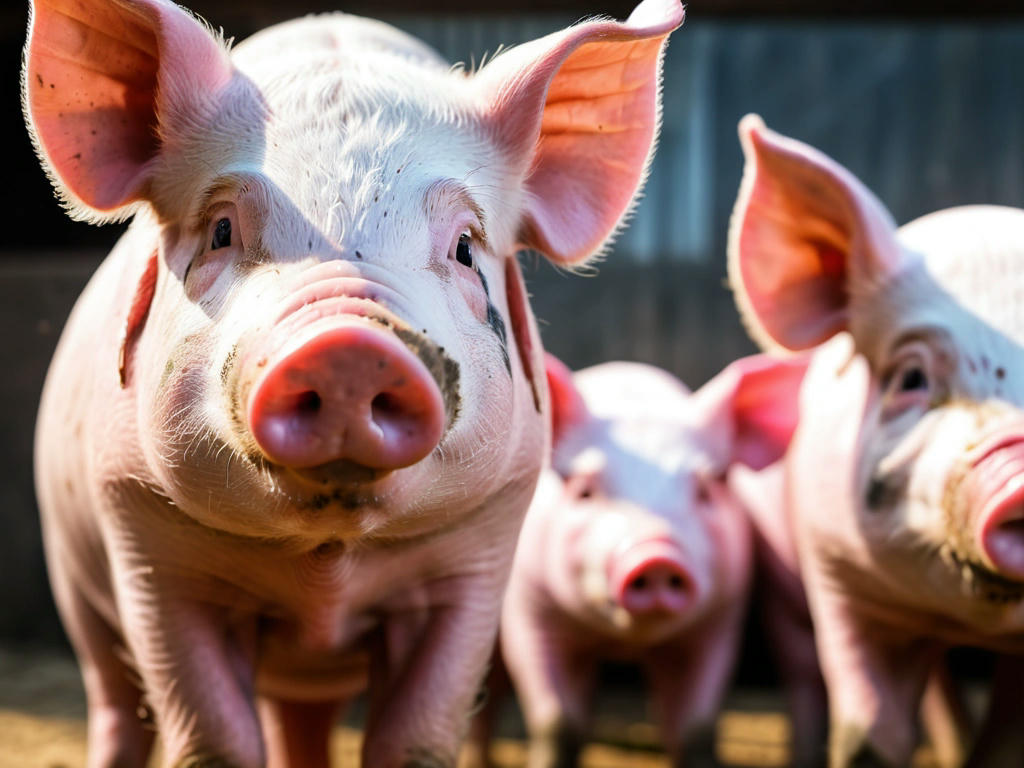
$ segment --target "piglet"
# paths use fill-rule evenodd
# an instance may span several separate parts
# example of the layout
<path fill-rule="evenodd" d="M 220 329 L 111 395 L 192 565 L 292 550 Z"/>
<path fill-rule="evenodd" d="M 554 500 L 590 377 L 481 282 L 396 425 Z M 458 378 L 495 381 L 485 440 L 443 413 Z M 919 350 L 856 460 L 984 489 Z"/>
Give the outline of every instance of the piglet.
<path fill-rule="evenodd" d="M 813 148 L 769 131 L 755 115 L 739 124 L 747 165 L 730 236 L 730 277 L 742 314 L 755 338 L 767 349 L 815 350 L 799 395 L 799 424 L 786 459 L 786 502 L 828 696 L 830 717 L 829 762 L 832 767 L 907 765 L 918 739 L 917 713 L 923 690 L 947 648 L 966 644 L 1008 654 L 1008 669 L 1024 649 L 1024 378 L 1022 294 L 1024 290 L 1024 210 L 987 206 L 955 208 L 931 214 L 898 229 L 881 203 L 845 169 Z M 1007 745 L 1021 737 L 1019 708 L 1014 728 L 989 727 L 979 743 L 978 764 L 1021 765 L 1021 756 L 1007 758 Z M 1020 674 L 1002 676 L 993 701 L 1004 704 L 1021 700 Z M 1009 720 L 1008 711 L 996 711 L 993 722 Z M 998 690 L 1007 681 L 1017 690 Z"/>
<path fill-rule="evenodd" d="M 747 518 L 724 484 L 724 474 L 734 461 L 761 467 L 780 456 L 793 426 L 795 413 L 762 408 L 760 404 L 784 400 L 766 393 L 797 387 L 804 365 L 760 356 L 736 361 L 694 394 L 665 370 L 637 363 L 612 362 L 571 374 L 558 360 L 548 357 L 547 373 L 552 397 L 554 440 L 552 467 L 544 472 L 522 530 L 502 614 L 500 641 L 503 658 L 517 692 L 529 734 L 529 768 L 574 767 L 585 736 L 597 662 L 614 659 L 638 662 L 646 671 L 655 714 L 673 766 L 713 764 L 714 722 L 731 675 L 742 632 L 751 563 L 751 541 Z"/>
<path fill-rule="evenodd" d="M 330 725 L 343 703 L 370 686 L 362 763 L 370 768 L 451 766 L 494 638 L 515 540 L 546 451 L 548 407 L 541 348 L 514 253 L 529 246 L 564 267 L 584 262 L 612 236 L 644 177 L 658 123 L 660 65 L 665 38 L 683 19 L 677 0 L 645 0 L 626 22 L 588 21 L 504 52 L 475 73 L 451 67 L 423 44 L 385 24 L 340 14 L 309 17 L 267 29 L 234 49 L 195 17 L 167 0 L 36 0 L 22 75 L 25 114 L 39 157 L 71 215 L 90 222 L 135 219 L 79 299 L 57 349 L 43 393 L 36 440 L 37 487 L 53 591 L 85 676 L 89 714 L 89 768 L 143 766 L 154 731 L 136 713 L 149 712 L 162 739 L 164 766 L 325 766 Z"/>

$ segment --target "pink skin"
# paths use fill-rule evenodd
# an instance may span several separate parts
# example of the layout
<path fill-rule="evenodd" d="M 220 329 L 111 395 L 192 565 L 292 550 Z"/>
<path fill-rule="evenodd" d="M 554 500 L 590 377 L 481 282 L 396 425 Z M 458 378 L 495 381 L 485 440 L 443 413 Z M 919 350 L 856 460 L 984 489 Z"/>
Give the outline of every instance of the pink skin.
<path fill-rule="evenodd" d="M 306 18 L 264 31 L 230 51 L 193 17 L 165 0 L 58 0 L 34 6 L 23 76 L 26 117 L 42 163 L 73 216 L 95 222 L 136 217 L 80 298 L 62 337 L 43 394 L 36 441 L 37 486 L 53 592 L 82 666 L 89 706 L 89 768 L 144 766 L 154 738 L 136 714 L 141 702 L 151 712 L 163 746 L 163 765 L 322 768 L 332 719 L 353 695 L 370 688 L 362 764 L 376 768 L 451 766 L 495 636 L 514 544 L 548 446 L 548 398 L 540 343 L 514 252 L 532 246 L 564 266 L 583 263 L 613 234 L 644 176 L 657 126 L 661 49 L 683 12 L 674 0 L 646 0 L 628 21 L 582 23 L 498 57 L 471 77 L 453 70 L 422 44 L 383 24 L 340 14 Z M 570 114 L 549 93 L 573 98 Z M 578 183 L 593 192 L 581 206 Z"/>
<path fill-rule="evenodd" d="M 799 399 L 800 423 L 787 456 L 786 497 L 830 702 L 830 765 L 906 765 L 918 740 L 916 712 L 929 675 L 950 645 L 971 645 L 1013 655 L 1024 653 L 1024 527 L 1020 526 L 1024 430 L 1024 358 L 1019 351 L 1024 329 L 1014 276 L 1024 255 L 1024 210 L 978 206 L 937 212 L 897 230 L 881 203 L 845 169 L 805 144 L 773 134 L 753 115 L 739 127 L 748 163 L 731 233 L 730 276 L 747 326 L 764 346 L 794 350 L 816 347 Z M 1019 740 L 1008 728 L 986 725 L 978 754 L 999 754 Z M 924 711 L 938 709 L 929 694 Z"/>
<path fill-rule="evenodd" d="M 745 610 L 751 552 L 747 518 L 721 480 L 728 466 L 743 456 L 778 458 L 789 436 L 784 413 L 749 406 L 768 399 L 763 393 L 797 386 L 803 365 L 759 357 L 740 360 L 692 395 L 679 381 L 660 369 L 633 363 L 608 363 L 573 374 L 550 356 L 547 369 L 553 403 L 554 443 L 552 467 L 543 474 L 521 534 L 503 611 L 500 649 L 524 711 L 530 737 L 529 768 L 573 765 L 585 734 L 596 663 L 604 659 L 629 659 L 648 671 L 651 698 L 674 766 L 712 763 L 713 724 L 733 666 Z"/>

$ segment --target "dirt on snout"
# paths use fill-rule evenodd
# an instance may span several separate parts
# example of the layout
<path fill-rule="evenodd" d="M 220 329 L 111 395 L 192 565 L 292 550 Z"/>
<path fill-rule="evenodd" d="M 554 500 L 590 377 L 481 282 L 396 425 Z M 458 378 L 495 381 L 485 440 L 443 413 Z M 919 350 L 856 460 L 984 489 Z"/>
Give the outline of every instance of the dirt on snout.
<path fill-rule="evenodd" d="M 77 668 L 72 658 L 55 653 L 13 651 L 0 648 L 0 768 L 84 768 L 86 747 L 85 700 Z M 766 768 L 786 765 L 790 725 L 782 713 L 782 696 L 774 691 L 740 690 L 731 694 L 717 725 L 718 755 L 723 765 Z M 657 748 L 657 731 L 644 715 L 645 705 L 640 691 L 618 690 L 602 692 L 595 719 L 594 740 L 584 751 L 582 768 L 669 768 L 669 762 Z M 497 768 L 524 768 L 525 750 L 519 716 L 509 707 L 498 728 L 498 737 L 491 750 Z M 355 722 L 336 725 L 330 745 L 335 768 L 357 768 L 361 735 Z M 915 768 L 936 768 L 928 749 L 921 749 L 914 763 Z M 158 752 L 149 765 L 159 766 Z M 359 721 L 358 707 L 351 719 Z"/>

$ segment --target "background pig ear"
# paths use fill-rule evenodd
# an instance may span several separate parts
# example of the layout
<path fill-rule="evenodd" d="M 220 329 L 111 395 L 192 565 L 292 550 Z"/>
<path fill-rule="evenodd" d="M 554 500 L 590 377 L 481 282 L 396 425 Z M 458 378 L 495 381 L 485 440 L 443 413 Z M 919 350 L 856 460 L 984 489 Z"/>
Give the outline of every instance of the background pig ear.
<path fill-rule="evenodd" d="M 577 265 L 600 250 L 615 233 L 645 178 L 660 121 L 660 85 L 662 52 L 667 35 L 682 23 L 684 12 L 678 0 L 644 0 L 624 23 L 600 20 L 585 22 L 502 53 L 477 74 L 487 102 L 485 122 L 518 171 L 526 177 L 525 214 L 519 235 L 522 246 L 538 250 L 560 265 Z"/>
<path fill-rule="evenodd" d="M 191 15 L 167 0 L 36 0 L 33 4 L 22 78 L 23 106 L 28 127 L 42 163 L 73 217 L 98 222 L 124 217 L 132 213 L 131 204 L 146 197 L 152 167 L 170 126 L 187 116 L 197 117 L 197 103 L 229 82 L 232 70 L 225 47 Z"/>
<path fill-rule="evenodd" d="M 847 326 L 850 297 L 864 294 L 899 268 L 900 252 L 894 236 L 895 225 L 886 209 L 852 174 L 816 149 L 768 130 L 757 115 L 747 115 L 740 123 L 739 131 L 747 166 L 733 215 L 729 241 L 729 276 L 743 317 L 755 339 L 766 349 L 777 345 L 794 351 L 819 344 Z"/>
<path fill-rule="evenodd" d="M 583 421 L 587 414 L 587 408 L 582 396 L 574 384 L 571 371 L 564 363 L 549 353 L 545 353 L 545 368 L 550 394 L 552 417 L 553 444 L 556 445 L 568 428 Z"/>
<path fill-rule="evenodd" d="M 809 361 L 808 355 L 780 358 L 763 355 L 754 355 L 734 361 L 692 395 L 693 417 L 718 465 L 723 468 L 735 462 L 741 462 L 755 469 L 761 469 L 783 457 L 797 424 L 799 389 Z"/>

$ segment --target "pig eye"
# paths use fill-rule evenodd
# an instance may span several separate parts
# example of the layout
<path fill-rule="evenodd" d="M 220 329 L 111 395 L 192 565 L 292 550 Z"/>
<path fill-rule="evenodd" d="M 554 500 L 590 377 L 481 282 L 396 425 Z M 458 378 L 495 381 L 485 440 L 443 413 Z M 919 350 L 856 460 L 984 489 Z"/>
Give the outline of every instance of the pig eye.
<path fill-rule="evenodd" d="M 919 366 L 905 368 L 901 373 L 898 388 L 900 392 L 910 392 L 920 390 L 927 390 L 928 386 L 928 378 L 924 370 Z"/>
<path fill-rule="evenodd" d="M 229 218 L 225 217 L 218 220 L 214 228 L 211 245 L 211 250 L 215 250 L 223 247 L 227 247 L 231 245 L 232 226 Z"/>
<path fill-rule="evenodd" d="M 460 235 L 455 248 L 455 259 L 461 264 L 469 268 L 474 268 L 474 261 L 472 253 L 471 240 L 471 234 L 467 232 Z"/>
<path fill-rule="evenodd" d="M 910 409 L 931 408 L 933 404 L 935 383 L 932 378 L 932 372 L 929 366 L 932 358 L 929 352 L 920 347 L 912 353 L 903 356 L 886 377 L 886 392 L 883 409 L 883 418 L 894 418 Z"/>

